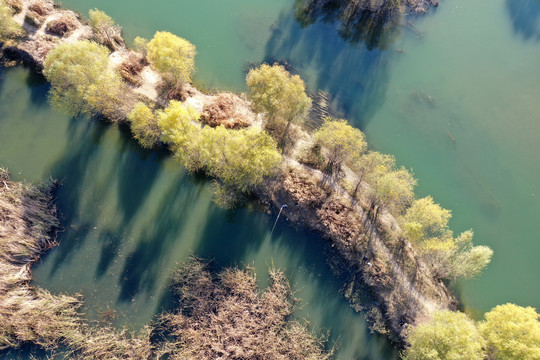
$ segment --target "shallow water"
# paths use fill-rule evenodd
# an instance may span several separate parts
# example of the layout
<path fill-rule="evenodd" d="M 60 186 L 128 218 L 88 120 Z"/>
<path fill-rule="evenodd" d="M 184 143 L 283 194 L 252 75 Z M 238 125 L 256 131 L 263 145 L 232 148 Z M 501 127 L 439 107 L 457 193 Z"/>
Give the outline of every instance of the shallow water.
<path fill-rule="evenodd" d="M 539 114 L 540 3 L 535 0 L 445 0 L 437 10 L 426 16 L 406 19 L 412 22 L 399 29 L 396 39 L 372 50 L 341 38 L 334 23 L 318 23 L 302 29 L 292 14 L 293 1 L 164 1 L 156 4 L 145 1 L 98 1 L 64 0 L 62 4 L 85 13 L 94 6 L 107 12 L 123 26 L 129 40 L 138 34 L 150 38 L 155 30 L 167 30 L 185 37 L 199 47 L 197 81 L 209 87 L 242 91 L 246 65 L 271 59 L 289 62 L 313 90 L 321 89 L 332 94 L 334 110 L 365 131 L 372 148 L 395 155 L 400 163 L 413 169 L 419 181 L 418 195 L 430 195 L 454 213 L 452 225 L 456 232 L 473 227 L 477 244 L 489 245 L 496 251 L 492 263 L 479 278 L 459 283 L 458 289 L 465 304 L 477 317 L 495 305 L 507 302 L 540 307 L 540 263 L 537 259 L 540 207 Z M 234 214 L 217 208 L 211 203 L 208 182 L 185 175 L 166 155 L 143 152 L 118 128 L 80 119 L 70 119 L 49 109 L 44 97 L 46 87 L 19 68 L 0 75 L 0 164 L 10 168 L 15 178 L 33 181 L 53 176 L 65 181 L 57 197 L 66 229 L 60 236 L 61 243 L 35 271 L 36 282 L 52 291 L 84 292 L 89 316 L 96 319 L 108 306 L 117 310 L 117 323 L 137 327 L 147 321 L 166 303 L 165 285 L 169 271 L 191 253 L 216 259 L 218 265 L 254 263 L 264 285 L 266 268 L 273 263 L 285 269 L 304 300 L 300 315 L 308 317 L 315 328 L 332 328 L 331 337 L 343 343 L 338 358 L 372 359 L 392 358 L 386 340 L 368 335 L 363 317 L 353 312 L 338 294 L 339 281 L 332 277 L 321 253 L 323 245 L 317 236 L 289 228 L 284 221 L 272 238 L 268 237 L 274 218 L 246 208 Z"/>

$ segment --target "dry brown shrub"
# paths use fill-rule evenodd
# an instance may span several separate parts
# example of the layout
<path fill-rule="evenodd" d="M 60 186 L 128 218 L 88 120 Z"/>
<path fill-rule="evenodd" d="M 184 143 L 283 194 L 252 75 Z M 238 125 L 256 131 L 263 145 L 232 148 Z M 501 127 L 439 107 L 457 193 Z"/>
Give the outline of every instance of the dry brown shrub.
<path fill-rule="evenodd" d="M 287 173 L 283 181 L 283 185 L 285 189 L 294 202 L 298 205 L 305 208 L 318 208 L 330 194 L 329 190 L 321 186 L 320 182 L 310 173 L 294 168 L 289 168 Z"/>
<path fill-rule="evenodd" d="M 161 318 L 162 325 L 172 330 L 171 337 L 172 341 L 161 345 L 161 355 L 167 354 L 169 359 L 271 359 L 328 359 L 330 355 L 324 352 L 321 340 L 310 335 L 305 326 L 290 320 L 294 307 L 294 299 L 288 283 L 282 272 L 270 270 L 270 286 L 263 292 L 258 292 L 254 273 L 248 270 L 228 269 L 214 277 L 199 260 L 192 260 L 186 266 L 182 267 L 175 276 L 174 286 L 181 297 L 181 312 L 166 315 Z"/>
<path fill-rule="evenodd" d="M 24 7 L 21 0 L 4 0 L 6 4 L 12 8 L 15 13 L 16 14 L 20 13 Z"/>
<path fill-rule="evenodd" d="M 222 125 L 229 129 L 236 129 L 248 127 L 252 125 L 251 121 L 246 116 L 245 109 L 249 108 L 246 100 L 233 93 L 221 93 L 215 97 L 214 100 L 205 105 L 201 117 L 201 121 L 212 127 L 216 127 Z"/>
<path fill-rule="evenodd" d="M 143 55 L 136 52 L 130 51 L 120 66 L 119 71 L 122 77 L 129 83 L 135 86 L 139 86 L 143 83 L 140 74 L 144 67 L 149 64 L 147 60 Z"/>
<path fill-rule="evenodd" d="M 49 6 L 43 2 L 41 1 L 37 1 L 28 6 L 28 10 L 33 12 L 40 16 L 41 17 L 43 17 L 49 14 L 51 10 Z"/>
<path fill-rule="evenodd" d="M 355 211 L 348 205 L 348 201 L 339 195 L 334 194 L 328 198 L 317 212 L 317 213 L 322 225 L 327 229 L 327 233 L 336 239 L 350 243 L 355 243 L 363 232 L 363 222 L 356 211 Z"/>
<path fill-rule="evenodd" d="M 47 23 L 46 30 L 49 33 L 62 37 L 67 34 L 79 27 L 79 23 L 77 19 L 73 15 L 69 14 L 64 14 L 59 18 L 51 21 Z"/>

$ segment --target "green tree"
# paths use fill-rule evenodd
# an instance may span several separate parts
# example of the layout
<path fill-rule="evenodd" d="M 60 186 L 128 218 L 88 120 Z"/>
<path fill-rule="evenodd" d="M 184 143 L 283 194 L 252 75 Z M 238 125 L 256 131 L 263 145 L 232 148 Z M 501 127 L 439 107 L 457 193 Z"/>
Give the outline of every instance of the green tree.
<path fill-rule="evenodd" d="M 489 312 L 485 314 L 485 321 L 479 324 L 480 330 L 487 342 L 487 348 L 488 354 L 491 359 L 502 360 L 535 360 L 540 359 L 540 328 L 539 315 L 533 307 L 523 307 L 508 303 L 508 304 L 497 306 Z"/>
<path fill-rule="evenodd" d="M 179 88 L 186 83 L 190 81 L 195 69 L 195 64 L 194 60 L 196 53 L 196 47 L 188 41 L 173 34 L 168 32 L 156 32 L 153 38 L 147 43 L 147 55 L 149 60 L 156 70 L 162 74 L 168 84 Z"/>
<path fill-rule="evenodd" d="M 0 0 L 0 42 L 4 42 L 11 39 L 23 36 L 25 33 L 23 28 L 13 20 L 14 11 L 4 0 Z"/>
<path fill-rule="evenodd" d="M 263 63 L 259 68 L 250 70 L 246 78 L 250 98 L 253 104 L 253 109 L 257 112 L 266 114 L 268 118 L 267 129 L 278 128 L 284 123 L 284 128 L 281 134 L 277 135 L 282 151 L 285 149 L 289 128 L 292 123 L 302 123 L 308 115 L 312 102 L 305 92 L 305 85 L 301 78 L 297 75 L 292 75 L 287 72 L 284 67 L 276 64 L 272 66 Z"/>
<path fill-rule="evenodd" d="M 403 168 L 383 174 L 378 177 L 372 185 L 371 205 L 371 209 L 373 212 L 374 218 L 376 218 L 381 207 L 386 207 L 395 213 L 401 213 L 405 207 L 413 201 L 414 197 L 413 189 L 416 184 L 416 181 L 410 172 Z"/>
<path fill-rule="evenodd" d="M 363 182 L 365 181 L 372 184 L 383 175 L 392 171 L 395 166 L 395 159 L 393 156 L 374 151 L 370 151 L 359 158 L 350 164 L 350 168 L 357 174 L 358 178 L 352 196 L 356 197 L 358 191 Z"/>
<path fill-rule="evenodd" d="M 265 132 L 254 127 L 238 130 L 229 130 L 221 125 L 215 128 L 207 126 L 203 129 L 200 146 L 200 151 L 204 160 L 205 166 L 209 174 L 218 178 L 228 187 L 241 192 L 245 192 L 262 183 L 265 178 L 273 173 L 281 161 L 281 156 L 277 150 L 276 142 Z"/>
<path fill-rule="evenodd" d="M 97 9 L 89 10 L 90 25 L 94 33 L 94 39 L 98 42 L 106 46 L 113 51 L 119 50 L 125 46 L 122 36 L 121 27 L 116 24 L 113 19 L 104 12 Z"/>
<path fill-rule="evenodd" d="M 170 144 L 171 149 L 176 159 L 191 171 L 199 170 L 201 166 L 197 150 L 200 135 L 201 131 L 200 127 L 197 123 L 200 116 L 194 108 L 190 107 L 185 107 L 181 102 L 172 100 L 165 110 L 158 113 L 158 125 L 162 133 L 161 138 L 164 142 Z"/>
<path fill-rule="evenodd" d="M 315 142 L 325 148 L 327 151 L 328 162 L 327 167 L 330 172 L 336 176 L 340 175 L 343 164 L 349 164 L 358 162 L 361 156 L 365 151 L 367 147 L 364 134 L 359 130 L 349 125 L 346 120 L 340 119 L 326 118 L 323 124 L 314 134 Z"/>
<path fill-rule="evenodd" d="M 484 341 L 480 333 L 473 322 L 464 314 L 459 312 L 445 311 L 439 311 L 434 313 L 431 320 L 420 324 L 410 329 L 407 335 L 407 341 L 409 345 L 402 357 L 405 360 L 481 360 L 485 358 L 483 350 Z"/>
<path fill-rule="evenodd" d="M 438 204 L 434 203 L 433 198 L 430 196 L 424 198 L 415 200 L 404 216 L 405 222 L 405 226 L 408 238 L 418 243 L 432 238 L 444 239 L 452 236 L 451 232 L 448 228 L 448 222 L 451 217 L 451 211 L 443 208 Z"/>
<path fill-rule="evenodd" d="M 128 119 L 130 122 L 132 133 L 142 146 L 146 148 L 151 148 L 160 140 L 161 132 L 157 120 L 157 118 L 151 109 L 143 103 L 139 102 L 135 107 L 128 115 Z"/>
<path fill-rule="evenodd" d="M 480 273 L 485 266 L 490 262 L 493 252 L 488 246 L 472 246 L 473 231 L 469 230 L 462 233 L 457 238 L 453 238 L 453 233 L 447 225 L 451 217 L 451 212 L 434 203 L 433 198 L 429 196 L 424 198 L 416 200 L 407 211 L 403 218 L 405 233 L 409 239 L 415 243 L 423 259 L 431 268 L 434 276 L 441 278 L 454 279 L 461 277 L 470 278 Z"/>
<path fill-rule="evenodd" d="M 127 91 L 126 87 L 118 73 L 109 67 L 108 48 L 91 41 L 83 40 L 70 43 L 61 43 L 49 52 L 45 60 L 43 73 L 52 86 L 50 97 L 53 105 L 63 109 L 73 116 L 80 114 L 91 115 L 101 113 L 112 120 L 119 120 L 124 118 L 127 112 L 128 103 L 126 95 Z"/>

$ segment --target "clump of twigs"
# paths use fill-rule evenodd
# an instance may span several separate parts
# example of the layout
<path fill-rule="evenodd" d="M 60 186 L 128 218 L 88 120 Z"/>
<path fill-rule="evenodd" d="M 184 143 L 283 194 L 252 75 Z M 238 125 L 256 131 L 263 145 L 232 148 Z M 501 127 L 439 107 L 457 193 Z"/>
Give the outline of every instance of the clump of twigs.
<path fill-rule="evenodd" d="M 249 108 L 246 100 L 233 93 L 221 93 L 215 97 L 214 100 L 206 104 L 201 115 L 201 121 L 212 127 L 216 127 L 222 125 L 229 129 L 236 129 L 248 127 L 252 125 L 252 123 L 247 117 L 245 109 Z"/>
<path fill-rule="evenodd" d="M 120 66 L 119 71 L 122 77 L 129 83 L 135 86 L 140 86 L 142 83 L 142 79 L 140 74 L 144 67 L 149 64 L 146 58 L 142 55 L 134 51 L 130 51 Z"/>
<path fill-rule="evenodd" d="M 23 8 L 23 5 L 21 0 L 4 0 L 5 3 L 13 10 L 15 14 L 17 14 L 21 12 Z"/>
<path fill-rule="evenodd" d="M 170 341 L 162 344 L 161 351 L 163 355 L 167 354 L 169 359 L 326 359 L 332 356 L 324 351 L 323 342 L 309 333 L 304 325 L 290 319 L 295 307 L 292 293 L 283 273 L 276 270 L 270 270 L 270 286 L 262 292 L 258 291 L 254 271 L 229 268 L 215 276 L 210 273 L 205 264 L 198 260 L 192 259 L 175 273 L 173 287 L 180 299 L 181 305 L 177 313 L 162 315 L 161 320 L 162 326 L 170 330 Z"/>
<path fill-rule="evenodd" d="M 79 23 L 73 15 L 66 13 L 61 16 L 60 18 L 52 20 L 47 23 L 46 30 L 48 33 L 56 35 L 62 37 L 71 32 L 79 27 Z"/>

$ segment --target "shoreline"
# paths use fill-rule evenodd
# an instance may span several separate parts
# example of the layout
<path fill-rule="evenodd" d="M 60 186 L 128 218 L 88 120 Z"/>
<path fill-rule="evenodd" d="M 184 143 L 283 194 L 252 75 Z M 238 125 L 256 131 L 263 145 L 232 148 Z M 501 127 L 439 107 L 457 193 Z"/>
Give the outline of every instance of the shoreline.
<path fill-rule="evenodd" d="M 400 346 L 404 345 L 404 331 L 408 325 L 414 325 L 429 319 L 434 310 L 457 309 L 457 301 L 442 281 L 435 280 L 408 240 L 399 236 L 399 224 L 388 211 L 383 211 L 378 221 L 371 220 L 362 201 L 355 202 L 340 184 L 333 183 L 320 171 L 299 163 L 293 156 L 301 148 L 299 144 L 283 162 L 279 176 L 268 180 L 254 192 L 263 203 L 270 204 L 276 211 L 283 204 L 289 204 L 283 213 L 294 222 L 318 232 L 331 243 L 353 280 L 348 287 L 348 297 L 354 307 L 368 312 L 372 323 L 383 322 L 388 331 L 387 335 Z M 29 33 L 25 38 L 4 46 L 3 56 L 10 60 L 19 57 L 22 61 L 40 71 L 47 52 L 62 41 L 70 42 L 93 37 L 91 29 L 81 21 L 81 17 L 74 12 L 56 7 L 51 1 L 45 1 L 51 10 L 38 29 L 24 22 L 27 7 L 33 1 L 23 1 L 24 9 L 14 17 L 19 24 L 23 24 Z M 142 98 L 164 107 L 167 102 L 158 96 L 159 75 L 147 65 L 141 72 L 142 86 L 129 86 L 130 96 Z M 76 18 L 79 25 L 70 35 L 64 38 L 47 34 L 45 28 L 48 22 L 65 14 L 70 14 Z M 190 85 L 185 92 L 190 96 L 183 103 L 191 105 L 201 113 L 205 105 L 218 95 L 205 95 Z M 126 47 L 110 54 L 110 66 L 119 66 L 130 52 Z M 362 304 L 355 300 L 367 286 L 375 300 L 374 304 Z M 246 108 L 252 115 L 252 126 L 260 126 L 261 116 Z M 303 131 L 304 142 L 312 141 L 311 136 Z M 321 191 L 318 187 L 321 182 L 328 185 Z M 382 330 L 377 323 L 374 328 Z"/>

